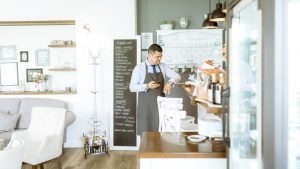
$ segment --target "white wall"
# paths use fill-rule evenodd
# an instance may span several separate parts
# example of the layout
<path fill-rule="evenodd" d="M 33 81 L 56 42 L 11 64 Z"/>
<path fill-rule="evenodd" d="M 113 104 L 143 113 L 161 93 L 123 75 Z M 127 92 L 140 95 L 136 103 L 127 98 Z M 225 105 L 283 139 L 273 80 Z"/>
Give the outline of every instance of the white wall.
<path fill-rule="evenodd" d="M 113 36 L 126 36 L 135 35 L 136 31 L 136 4 L 135 0 L 91 0 L 87 1 L 81 0 L 66 0 L 62 1 L 58 0 L 46 0 L 42 1 L 34 0 L 21 1 L 15 0 L 3 1 L 1 6 L 6 6 L 0 12 L 0 20 L 48 20 L 53 20 L 76 19 L 76 40 L 77 44 L 76 48 L 77 78 L 77 95 L 70 99 L 68 95 L 61 98 L 69 102 L 71 109 L 76 115 L 76 121 L 68 129 L 66 147 L 76 147 L 81 146 L 81 139 L 82 133 L 88 131 L 91 127 L 88 123 L 88 119 L 92 116 L 93 110 L 93 95 L 89 93 L 92 87 L 93 77 L 92 66 L 89 65 L 89 59 L 87 59 L 87 52 L 89 48 L 94 51 L 101 47 L 103 53 L 100 60 L 100 64 L 97 68 L 97 87 L 99 91 L 97 99 L 98 118 L 103 121 L 103 126 L 109 135 L 109 114 L 113 113 Z M 90 34 L 85 33 L 82 28 L 84 24 L 88 24 L 91 30 Z M 60 96 L 48 96 L 52 98 L 56 97 L 60 99 Z"/>
<path fill-rule="evenodd" d="M 75 25 L 56 25 L 46 26 L 4 26 L 0 27 L 0 46 L 12 45 L 16 46 L 17 52 L 17 58 L 16 62 L 18 62 L 19 81 L 26 81 L 26 69 L 39 68 L 43 69 L 43 73 L 51 76 L 51 88 L 48 90 L 64 90 L 66 86 L 76 89 L 76 72 L 72 71 L 64 72 L 48 71 L 49 68 L 63 67 L 63 64 L 68 62 L 70 67 L 74 67 L 74 65 L 71 65 L 71 61 L 76 59 L 75 48 L 48 48 L 48 46 L 52 40 L 75 40 Z M 36 49 L 50 49 L 50 66 L 36 66 L 36 57 L 35 55 Z M 29 62 L 20 62 L 20 51 L 28 51 Z M 3 90 L 19 90 L 18 86 L 5 86 L 0 88 Z M 35 90 L 35 83 L 27 83 L 26 90 L 30 91 Z"/>

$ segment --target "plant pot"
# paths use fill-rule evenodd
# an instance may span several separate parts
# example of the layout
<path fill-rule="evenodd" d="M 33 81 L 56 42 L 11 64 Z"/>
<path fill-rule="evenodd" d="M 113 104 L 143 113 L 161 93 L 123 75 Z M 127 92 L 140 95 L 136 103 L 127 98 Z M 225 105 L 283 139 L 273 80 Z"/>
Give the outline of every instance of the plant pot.
<path fill-rule="evenodd" d="M 173 28 L 173 24 L 161 24 L 160 27 L 161 30 L 171 30 Z"/>
<path fill-rule="evenodd" d="M 40 92 L 44 92 L 45 91 L 44 86 L 44 82 L 40 82 L 35 84 L 36 91 Z"/>

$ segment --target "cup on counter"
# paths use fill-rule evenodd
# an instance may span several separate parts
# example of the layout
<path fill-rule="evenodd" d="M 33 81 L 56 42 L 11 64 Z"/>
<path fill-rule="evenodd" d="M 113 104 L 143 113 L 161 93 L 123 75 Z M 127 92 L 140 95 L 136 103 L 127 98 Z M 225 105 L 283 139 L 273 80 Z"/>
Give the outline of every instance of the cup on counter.
<path fill-rule="evenodd" d="M 0 138 L 0 150 L 3 150 L 4 148 L 4 138 Z"/>
<path fill-rule="evenodd" d="M 70 87 L 65 87 L 65 92 L 71 92 L 72 90 L 72 88 Z"/>

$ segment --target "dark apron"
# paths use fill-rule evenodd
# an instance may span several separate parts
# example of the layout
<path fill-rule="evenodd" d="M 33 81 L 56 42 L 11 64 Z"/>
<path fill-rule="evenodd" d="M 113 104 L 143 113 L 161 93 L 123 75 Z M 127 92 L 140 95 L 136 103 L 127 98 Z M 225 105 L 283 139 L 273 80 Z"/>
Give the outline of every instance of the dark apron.
<path fill-rule="evenodd" d="M 159 118 L 157 102 L 157 96 L 165 96 L 163 92 L 164 84 L 164 77 L 161 70 L 160 66 L 158 65 L 160 72 L 156 73 L 149 73 L 148 71 L 148 67 L 145 62 L 146 69 L 146 73 L 145 77 L 144 84 L 148 84 L 151 81 L 157 81 L 161 82 L 159 87 L 154 89 L 150 89 L 149 88 L 147 92 L 139 92 L 138 95 L 138 110 L 137 115 L 138 119 L 137 124 L 137 134 L 141 136 L 143 132 L 152 131 L 158 131 L 159 123 Z"/>

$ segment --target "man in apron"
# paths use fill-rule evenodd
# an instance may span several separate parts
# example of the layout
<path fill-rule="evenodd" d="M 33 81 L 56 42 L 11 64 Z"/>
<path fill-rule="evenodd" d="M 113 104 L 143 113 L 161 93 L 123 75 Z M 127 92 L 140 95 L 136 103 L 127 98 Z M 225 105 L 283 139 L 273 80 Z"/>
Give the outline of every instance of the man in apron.
<path fill-rule="evenodd" d="M 165 94 L 169 94 L 171 92 L 172 86 L 180 80 L 179 74 L 177 73 L 164 63 L 161 63 L 160 61 L 162 57 L 162 48 L 156 44 L 152 44 L 148 50 L 148 55 L 147 59 L 143 62 L 138 64 L 134 69 L 132 75 L 130 85 L 130 92 L 138 92 L 138 100 L 137 123 L 137 134 L 141 136 L 143 132 L 152 131 L 158 131 L 159 123 L 159 118 L 157 102 L 157 96 L 165 96 Z"/>

